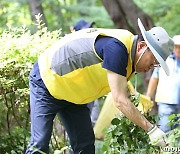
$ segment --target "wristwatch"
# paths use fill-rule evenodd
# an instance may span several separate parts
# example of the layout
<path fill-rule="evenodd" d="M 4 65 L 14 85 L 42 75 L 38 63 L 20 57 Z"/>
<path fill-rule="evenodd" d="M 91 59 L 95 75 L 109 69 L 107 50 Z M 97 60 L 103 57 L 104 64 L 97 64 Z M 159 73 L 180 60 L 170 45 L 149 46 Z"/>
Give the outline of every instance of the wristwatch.
<path fill-rule="evenodd" d="M 152 126 L 147 130 L 147 134 L 148 133 L 153 130 L 156 126 L 155 124 L 150 125 Z"/>

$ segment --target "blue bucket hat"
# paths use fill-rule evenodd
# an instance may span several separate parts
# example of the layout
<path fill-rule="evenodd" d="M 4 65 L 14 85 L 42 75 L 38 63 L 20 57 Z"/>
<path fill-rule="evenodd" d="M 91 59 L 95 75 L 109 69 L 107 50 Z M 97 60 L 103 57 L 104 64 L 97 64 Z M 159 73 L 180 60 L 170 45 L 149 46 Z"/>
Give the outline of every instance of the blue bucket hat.
<path fill-rule="evenodd" d="M 89 23 L 82 19 L 80 20 L 76 23 L 74 24 L 73 29 L 76 31 L 86 28 L 88 28 L 92 27 L 95 23 L 96 22 L 91 22 Z"/>

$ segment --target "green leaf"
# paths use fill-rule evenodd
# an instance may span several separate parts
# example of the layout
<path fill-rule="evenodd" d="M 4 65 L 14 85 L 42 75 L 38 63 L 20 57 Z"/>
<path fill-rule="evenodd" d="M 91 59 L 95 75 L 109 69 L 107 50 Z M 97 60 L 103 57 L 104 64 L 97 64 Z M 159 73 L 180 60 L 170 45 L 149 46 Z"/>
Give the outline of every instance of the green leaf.
<path fill-rule="evenodd" d="M 120 121 L 118 118 L 114 118 L 111 123 L 113 125 L 119 125 Z"/>
<path fill-rule="evenodd" d="M 168 116 L 168 120 L 171 120 L 175 118 L 176 116 L 176 114 L 172 114 Z"/>

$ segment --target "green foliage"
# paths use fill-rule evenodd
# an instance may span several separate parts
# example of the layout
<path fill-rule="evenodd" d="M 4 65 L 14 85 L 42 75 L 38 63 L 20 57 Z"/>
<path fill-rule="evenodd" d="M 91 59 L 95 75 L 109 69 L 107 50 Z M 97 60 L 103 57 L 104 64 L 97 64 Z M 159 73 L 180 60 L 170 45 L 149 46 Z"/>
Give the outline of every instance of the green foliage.
<path fill-rule="evenodd" d="M 93 5 L 95 4 L 91 1 L 82 1 L 84 2 L 72 5 L 68 8 L 67 8 L 71 13 L 72 14 L 76 12 L 76 16 L 73 16 L 72 20 L 70 21 L 70 25 L 72 25 L 80 19 L 82 18 L 90 22 L 90 21 L 94 21 L 95 22 L 97 27 L 109 27 L 109 28 L 114 26 L 113 23 L 110 18 L 108 14 L 103 6 L 99 4 L 100 5 Z"/>
<path fill-rule="evenodd" d="M 43 27 L 40 18 L 40 14 L 37 18 L 38 24 L 37 26 L 39 29 L 35 34 L 31 35 L 29 30 L 25 27 L 13 28 L 10 25 L 7 30 L 4 30 L 0 37 L 0 99 L 0 106 L 1 104 L 0 113 L 0 151 L 3 152 L 12 153 L 13 150 L 17 153 L 23 153 L 26 148 L 29 137 L 29 103 L 29 95 L 28 76 L 33 64 L 37 60 L 37 56 L 43 51 L 59 39 L 60 31 L 49 32 L 46 27 Z"/>
<path fill-rule="evenodd" d="M 169 116 L 168 119 L 169 120 L 171 121 L 167 124 L 170 126 L 175 126 L 177 127 L 169 132 L 168 133 L 169 137 L 168 138 L 168 142 L 171 147 L 180 147 L 180 114 L 173 114 Z"/>
<path fill-rule="evenodd" d="M 29 12 L 29 6 L 27 5 L 27 1 L 21 0 L 1 0 L 0 3 L 0 32 L 1 32 L 6 28 L 7 24 L 9 24 L 15 26 L 28 25 L 32 24 L 31 18 Z"/>
<path fill-rule="evenodd" d="M 164 27 L 171 36 L 176 35 L 180 33 L 180 27 L 179 29 L 180 21 L 180 11 L 179 7 L 180 5 L 180 1 L 178 0 L 159 0 L 153 1 L 155 0 L 147 0 L 149 1 L 143 0 L 134 0 L 135 3 L 144 11 L 152 18 L 156 26 L 160 26 Z"/>
<path fill-rule="evenodd" d="M 51 31 L 61 28 L 62 29 L 62 33 L 61 34 L 63 35 L 70 32 L 69 26 L 70 27 L 71 26 L 80 19 L 82 18 L 88 21 L 92 21 L 96 22 L 96 26 L 99 27 L 113 27 L 113 23 L 110 18 L 107 12 L 103 6 L 101 2 L 101 0 L 87 0 L 83 1 L 79 0 L 67 0 L 63 1 L 59 0 L 52 0 L 48 1 L 42 1 L 42 5 L 44 14 L 47 22 L 48 28 Z M 32 24 L 31 17 L 31 13 L 29 7 L 28 1 L 20 0 L 1 0 L 0 3 L 0 32 L 2 32 L 4 28 L 6 28 L 7 23 L 8 24 L 12 25 L 15 27 L 19 27 L 23 25 L 24 25 L 33 31 L 34 24 L 33 26 Z"/>
<path fill-rule="evenodd" d="M 103 148 L 103 154 L 130 154 L 134 153 L 149 154 L 157 154 L 160 149 L 149 144 L 149 138 L 146 132 L 144 131 L 140 128 L 136 126 L 128 119 L 124 116 L 120 115 L 113 119 L 105 137 Z M 133 103 L 137 106 L 139 102 L 139 97 L 132 95 L 130 98 Z M 153 123 L 155 122 L 154 117 L 151 116 L 147 114 L 145 116 L 149 121 Z"/>
<path fill-rule="evenodd" d="M 106 134 L 104 139 L 104 143 L 102 147 L 102 154 L 134 154 L 132 153 L 139 154 L 154 154 L 161 153 L 165 150 L 155 146 L 149 144 L 149 137 L 145 131 L 135 125 L 129 120 L 124 116 L 120 115 L 118 116 L 112 120 L 111 124 Z M 169 125 L 179 126 L 177 127 L 171 131 L 167 133 L 168 137 L 169 148 L 170 147 L 179 147 L 180 145 L 180 129 L 179 122 L 180 114 L 173 114 L 168 117 L 170 121 Z M 147 114 L 143 115 L 152 123 L 156 123 L 158 117 Z M 136 96 L 132 95 L 130 98 L 133 103 L 137 106 L 139 102 L 139 98 Z"/>
<path fill-rule="evenodd" d="M 107 136 L 105 138 L 105 143 L 103 147 L 103 151 L 108 154 L 114 153 L 115 154 L 120 153 L 124 153 L 124 154 L 128 153 L 128 154 L 132 153 L 136 153 L 147 154 L 147 153 L 152 154 L 156 154 L 158 150 L 159 149 L 149 144 L 149 138 L 146 132 L 142 131 L 142 129 L 136 126 L 129 120 L 125 117 L 124 116 L 120 116 L 115 118 L 114 118 L 111 123 L 111 125 L 107 132 Z"/>
<path fill-rule="evenodd" d="M 17 126 L 11 131 L 11 133 L 10 134 L 6 133 L 5 134 L 0 136 L 1 137 L 0 140 L 0 150 L 2 154 L 9 153 L 7 154 L 20 153 L 24 153 L 26 148 L 26 144 L 29 140 L 30 139 L 26 137 L 29 136 L 29 130 L 25 129 L 26 128 L 21 128 Z"/>
<path fill-rule="evenodd" d="M 110 28 L 114 26 L 113 23 L 104 7 L 102 4 L 101 0 L 63 0 L 65 1 L 59 0 L 52 0 L 48 1 L 42 1 L 43 10 L 48 24 L 48 29 L 51 30 L 62 28 L 63 34 L 70 33 L 69 26 L 71 26 L 81 18 L 83 18 L 89 21 L 95 21 L 97 27 L 108 27 Z M 178 25 L 180 25 L 180 10 L 179 8 L 180 4 L 180 0 L 155 0 L 157 1 L 151 0 L 148 1 L 144 0 L 134 0 L 135 3 L 154 20 L 155 25 L 159 26 L 163 26 L 168 32 L 172 36 L 180 33 L 180 29 Z M 1 33 L 6 26 L 8 24 L 15 26 L 27 25 L 28 28 L 32 27 L 32 23 L 28 1 L 20 0 L 0 0 L 0 31 Z"/>
<path fill-rule="evenodd" d="M 48 1 L 43 3 L 43 7 L 47 9 L 44 9 L 47 19 L 50 30 L 55 29 L 58 27 L 61 27 L 62 29 L 63 34 L 65 34 L 69 32 L 69 27 L 73 25 L 79 20 L 83 18 L 84 19 L 87 21 L 91 22 L 93 21 L 95 22 L 97 27 L 113 27 L 113 22 L 111 21 L 109 16 L 104 7 L 102 6 L 101 1 L 93 0 L 94 1 L 90 0 L 82 1 L 78 2 L 78 0 L 71 0 L 69 1 L 63 2 L 65 1 Z M 100 16 L 96 15 L 99 14 Z"/>

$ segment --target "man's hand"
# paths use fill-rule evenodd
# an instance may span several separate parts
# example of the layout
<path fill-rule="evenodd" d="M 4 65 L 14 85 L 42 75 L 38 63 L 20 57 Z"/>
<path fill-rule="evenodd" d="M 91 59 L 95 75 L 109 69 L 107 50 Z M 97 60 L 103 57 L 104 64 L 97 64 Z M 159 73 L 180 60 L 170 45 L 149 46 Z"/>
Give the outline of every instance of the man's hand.
<path fill-rule="evenodd" d="M 164 132 L 155 125 L 153 125 L 153 128 L 147 133 L 149 136 L 151 142 L 150 142 L 152 145 L 164 147 L 168 145 L 166 135 Z"/>

